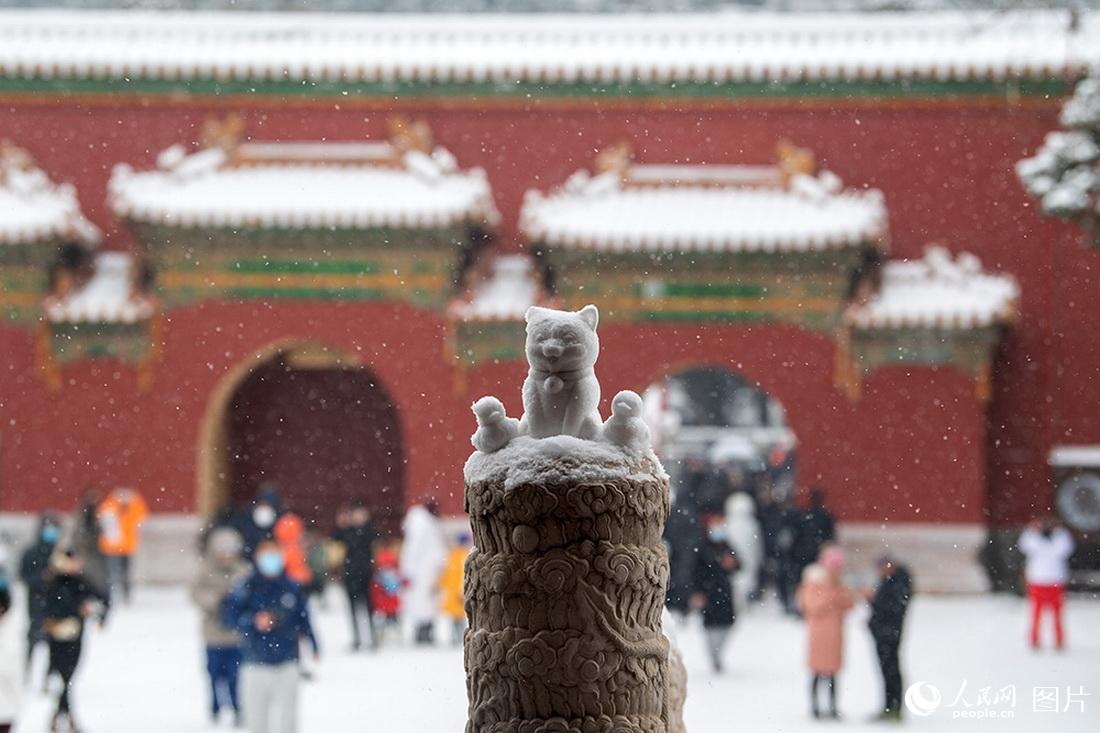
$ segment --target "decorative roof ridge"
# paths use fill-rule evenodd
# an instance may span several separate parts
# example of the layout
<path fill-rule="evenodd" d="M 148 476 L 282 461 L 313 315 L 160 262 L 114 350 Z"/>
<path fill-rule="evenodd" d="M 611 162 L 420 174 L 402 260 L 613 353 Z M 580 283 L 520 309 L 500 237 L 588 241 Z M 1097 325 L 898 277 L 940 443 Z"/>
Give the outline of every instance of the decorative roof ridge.
<path fill-rule="evenodd" d="M 102 232 L 83 215 L 75 189 L 70 183 L 56 183 L 35 162 L 30 153 L 8 140 L 0 140 L 0 192 L 10 199 L 5 207 L 0 207 L 0 246 L 7 244 L 65 240 L 89 246 L 98 245 Z M 33 221 L 9 221 L 5 227 L 3 208 L 14 209 L 21 206 L 26 208 L 45 207 L 53 210 Z"/>

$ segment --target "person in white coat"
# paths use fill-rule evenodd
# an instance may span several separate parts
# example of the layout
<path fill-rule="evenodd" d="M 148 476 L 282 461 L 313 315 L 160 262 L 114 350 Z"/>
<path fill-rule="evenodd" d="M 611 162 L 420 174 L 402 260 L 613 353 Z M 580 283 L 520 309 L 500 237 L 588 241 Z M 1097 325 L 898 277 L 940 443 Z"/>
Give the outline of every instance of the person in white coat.
<path fill-rule="evenodd" d="M 400 573 L 407 581 L 402 602 L 402 610 L 415 631 L 416 644 L 433 644 L 435 623 L 439 606 L 439 581 L 447 559 L 448 546 L 438 519 L 438 506 L 432 499 L 423 504 L 410 507 L 403 522 L 404 539 L 400 559 Z"/>
<path fill-rule="evenodd" d="M 23 684 L 23 662 L 25 655 L 23 647 L 25 633 L 21 627 L 19 614 L 11 612 L 12 599 L 5 581 L 0 577 L 0 627 L 0 733 L 10 733 L 14 726 L 21 705 Z"/>
<path fill-rule="evenodd" d="M 1019 550 L 1025 557 L 1025 578 L 1031 606 L 1030 644 L 1037 649 L 1040 644 L 1040 625 L 1043 612 L 1049 608 L 1054 618 L 1055 642 L 1059 650 L 1064 648 L 1065 640 L 1062 615 L 1065 593 L 1070 574 L 1069 562 L 1075 548 L 1072 536 L 1068 530 L 1051 517 L 1031 523 L 1022 533 L 1018 541 Z"/>
<path fill-rule="evenodd" d="M 726 534 L 729 542 L 736 554 L 741 568 L 734 578 L 735 598 L 741 603 L 755 599 L 759 583 L 760 569 L 763 557 L 763 544 L 760 524 L 756 516 L 754 501 L 748 493 L 738 491 L 732 494 L 725 503 L 725 518 Z"/>

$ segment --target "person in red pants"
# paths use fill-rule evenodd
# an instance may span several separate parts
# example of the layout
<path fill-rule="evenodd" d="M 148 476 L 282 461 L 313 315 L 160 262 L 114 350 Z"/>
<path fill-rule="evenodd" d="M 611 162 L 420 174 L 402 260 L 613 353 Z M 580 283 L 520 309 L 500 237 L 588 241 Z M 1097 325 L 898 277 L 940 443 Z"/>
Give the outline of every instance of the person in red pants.
<path fill-rule="evenodd" d="M 1022 533 L 1018 541 L 1019 550 L 1025 557 L 1025 577 L 1031 605 L 1031 618 L 1030 641 L 1033 648 L 1039 648 L 1041 618 L 1045 609 L 1050 609 L 1054 615 L 1055 643 L 1059 650 L 1064 648 L 1065 638 L 1062 615 L 1066 586 L 1069 580 L 1069 561 L 1074 551 L 1074 542 L 1070 532 L 1051 517 L 1031 523 Z"/>

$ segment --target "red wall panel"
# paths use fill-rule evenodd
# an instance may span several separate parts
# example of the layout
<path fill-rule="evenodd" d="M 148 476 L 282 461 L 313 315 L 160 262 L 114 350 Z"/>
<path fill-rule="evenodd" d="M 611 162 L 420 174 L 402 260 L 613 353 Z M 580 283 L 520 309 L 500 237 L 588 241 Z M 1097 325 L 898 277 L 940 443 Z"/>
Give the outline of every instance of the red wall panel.
<path fill-rule="evenodd" d="M 850 403 L 831 386 L 832 339 L 788 328 L 608 326 L 601 372 L 606 395 L 624 387 L 641 387 L 672 366 L 696 361 L 737 365 L 782 401 L 799 439 L 802 474 L 808 481 L 819 475 L 845 517 L 978 521 L 986 511 L 996 521 L 1019 521 L 1041 510 L 1047 496 L 1046 451 L 1055 443 L 1100 443 L 1099 388 L 1100 288 L 1095 287 L 1099 253 L 1084 249 L 1069 227 L 1041 218 L 1016 181 L 1012 168 L 1056 123 L 1056 104 L 1047 109 L 968 107 L 962 102 L 955 106 L 797 108 L 657 111 L 643 108 L 402 110 L 429 120 L 439 140 L 466 166 L 484 166 L 505 219 L 503 235 L 516 247 L 515 221 L 525 190 L 550 188 L 590 161 L 599 147 L 622 138 L 632 139 L 639 160 L 655 162 L 768 162 L 777 139 L 786 137 L 815 150 L 820 161 L 850 185 L 882 189 L 889 209 L 894 256 L 916 256 L 929 241 L 976 253 L 989 268 L 1014 273 L 1022 287 L 1022 316 L 999 352 L 994 399 L 987 411 L 973 401 L 970 382 L 951 370 L 890 368 L 872 375 L 859 402 Z M 254 350 L 290 335 L 359 350 L 399 405 L 408 454 L 407 495 L 439 494 L 453 511 L 461 507 L 460 467 L 468 451 L 469 401 L 485 392 L 498 392 L 516 413 L 522 365 L 486 365 L 468 375 L 469 393 L 455 395 L 445 355 L 441 318 L 401 305 L 328 303 L 211 303 L 171 312 L 153 393 L 140 395 L 131 369 L 107 362 L 72 365 L 61 395 L 50 395 L 34 374 L 32 334 L 9 326 L 0 326 L 0 509 L 66 505 L 85 482 L 133 482 L 147 487 L 161 510 L 186 510 L 194 505 L 194 449 L 199 420 L 218 378 Z M 29 150 L 54 178 L 73 182 L 89 215 L 109 232 L 111 246 L 127 245 L 106 207 L 106 181 L 116 162 L 146 168 L 167 145 L 192 140 L 205 116 L 227 112 L 225 105 L 151 103 L 33 104 L 0 105 L 0 131 Z M 357 139 L 383 136 L 388 110 L 318 106 L 243 109 L 256 139 Z"/>

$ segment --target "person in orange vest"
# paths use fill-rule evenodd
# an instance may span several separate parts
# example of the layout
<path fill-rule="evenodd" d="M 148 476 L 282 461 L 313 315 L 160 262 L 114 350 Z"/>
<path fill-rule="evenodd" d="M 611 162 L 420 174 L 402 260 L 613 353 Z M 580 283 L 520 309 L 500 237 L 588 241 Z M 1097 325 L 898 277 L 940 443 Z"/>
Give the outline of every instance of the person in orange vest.
<path fill-rule="evenodd" d="M 463 533 L 457 537 L 457 541 L 450 550 L 439 583 L 441 594 L 441 611 L 452 623 L 452 642 L 455 646 L 462 644 L 466 623 L 463 592 L 464 564 L 470 551 L 470 535 Z"/>
<path fill-rule="evenodd" d="M 118 488 L 101 501 L 96 511 L 99 527 L 99 548 L 106 560 L 109 582 L 112 592 L 120 588 L 125 602 L 129 604 L 131 593 L 131 561 L 140 544 L 140 529 L 148 514 L 148 507 L 144 499 L 131 488 Z"/>
<path fill-rule="evenodd" d="M 280 516 L 273 529 L 273 536 L 282 553 L 285 565 L 285 573 L 288 578 L 304 588 L 308 587 L 312 580 L 312 573 L 308 563 L 305 546 L 305 529 L 303 520 L 296 514 L 288 512 Z"/>

